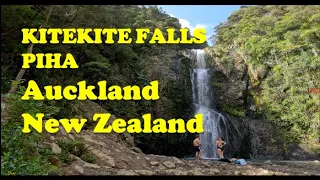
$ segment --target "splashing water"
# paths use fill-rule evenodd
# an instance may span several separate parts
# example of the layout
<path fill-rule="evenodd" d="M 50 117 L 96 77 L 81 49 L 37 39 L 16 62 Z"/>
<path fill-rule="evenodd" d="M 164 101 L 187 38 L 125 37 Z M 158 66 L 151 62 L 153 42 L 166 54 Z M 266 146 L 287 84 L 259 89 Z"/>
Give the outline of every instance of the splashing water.
<path fill-rule="evenodd" d="M 195 58 L 196 62 L 196 68 L 191 70 L 191 75 L 193 95 L 193 101 L 195 108 L 195 114 L 203 114 L 204 122 L 204 132 L 200 134 L 200 139 L 202 146 L 201 151 L 202 149 L 202 158 L 207 159 L 213 159 L 217 158 L 217 152 L 216 154 L 217 149 L 215 143 L 216 137 L 221 137 L 224 139 L 228 139 L 226 130 L 228 127 L 226 123 L 226 117 L 216 111 L 212 107 L 212 91 L 210 88 L 209 83 L 211 78 L 210 73 L 210 69 L 206 68 L 205 55 L 205 50 L 192 50 L 192 54 Z"/>

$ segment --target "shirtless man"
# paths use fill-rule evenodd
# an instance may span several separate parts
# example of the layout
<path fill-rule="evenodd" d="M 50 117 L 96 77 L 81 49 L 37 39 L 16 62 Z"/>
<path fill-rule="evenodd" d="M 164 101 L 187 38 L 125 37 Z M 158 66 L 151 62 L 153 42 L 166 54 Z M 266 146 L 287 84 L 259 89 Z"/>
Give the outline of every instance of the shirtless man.
<path fill-rule="evenodd" d="M 226 145 L 226 141 L 225 143 L 221 138 L 217 137 L 216 140 L 217 149 L 217 153 L 220 159 L 224 159 L 223 150 L 224 152 L 223 146 Z"/>
<path fill-rule="evenodd" d="M 201 157 L 201 149 L 200 151 L 201 146 L 200 139 L 199 140 L 199 135 L 196 135 L 196 137 L 193 142 L 193 146 L 196 153 L 196 160 L 199 161 Z"/>

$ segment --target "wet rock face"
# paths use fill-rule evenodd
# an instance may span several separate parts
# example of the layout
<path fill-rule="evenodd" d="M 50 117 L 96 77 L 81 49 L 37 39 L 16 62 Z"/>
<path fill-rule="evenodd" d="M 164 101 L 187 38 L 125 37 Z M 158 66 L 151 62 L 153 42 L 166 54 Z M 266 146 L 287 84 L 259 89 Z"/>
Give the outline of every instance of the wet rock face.
<path fill-rule="evenodd" d="M 284 144 L 278 136 L 274 126 L 264 118 L 256 112 L 258 111 L 260 107 L 255 105 L 255 101 L 259 101 L 258 97 L 253 97 L 253 89 L 254 85 L 249 82 L 248 70 L 246 67 L 239 64 L 234 64 L 229 70 L 227 65 L 221 64 L 213 59 L 212 84 L 212 89 L 214 89 L 214 97 L 219 97 L 214 100 L 218 111 L 222 112 L 230 116 L 228 123 L 230 124 L 228 139 L 230 143 L 226 148 L 225 152 L 228 157 L 233 156 L 245 158 L 250 157 L 261 159 L 281 159 L 304 160 L 314 159 L 317 158 L 315 154 L 309 154 L 310 150 L 304 149 L 309 145 L 302 145 L 304 144 L 296 145 L 292 144 L 285 148 L 283 144 Z"/>
<path fill-rule="evenodd" d="M 235 157 L 248 158 L 250 153 L 249 126 L 247 117 L 245 117 L 246 113 L 245 105 L 246 103 L 246 94 L 247 84 L 245 76 L 245 69 L 234 69 L 229 72 L 227 69 L 222 69 L 225 67 L 215 64 L 212 68 L 211 75 L 211 79 L 213 103 L 213 107 L 224 114 L 227 118 L 227 123 L 222 123 L 220 127 L 222 131 L 222 138 L 229 143 L 225 147 L 224 153 L 225 157 Z"/>
<path fill-rule="evenodd" d="M 277 137 L 276 132 L 273 126 L 265 120 L 263 119 L 252 119 L 249 121 L 250 139 L 250 150 L 251 154 L 250 154 L 252 158 L 261 159 L 283 159 L 283 151 L 280 145 L 276 142 L 275 141 L 276 135 Z"/>
<path fill-rule="evenodd" d="M 212 71 L 212 75 L 213 87 L 217 91 L 216 95 L 221 95 L 217 97 L 219 97 L 218 104 L 218 108 L 222 108 L 225 104 L 227 106 L 234 107 L 245 108 L 246 99 L 248 87 L 249 85 L 245 67 L 239 68 L 234 67 L 233 69 L 227 70 L 225 66 L 217 64 L 216 63 L 213 67 L 214 71 Z"/>

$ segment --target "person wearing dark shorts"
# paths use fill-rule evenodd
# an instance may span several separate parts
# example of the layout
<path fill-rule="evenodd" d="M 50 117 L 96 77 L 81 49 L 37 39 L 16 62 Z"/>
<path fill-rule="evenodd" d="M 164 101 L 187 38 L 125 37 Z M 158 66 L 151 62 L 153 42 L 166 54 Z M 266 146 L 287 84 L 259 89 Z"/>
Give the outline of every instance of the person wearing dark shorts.
<path fill-rule="evenodd" d="M 223 152 L 224 151 L 223 147 L 217 147 L 217 149 L 219 149 Z"/>
<path fill-rule="evenodd" d="M 196 152 L 200 152 L 200 146 L 194 146 L 194 151 Z"/>
<path fill-rule="evenodd" d="M 224 159 L 224 150 L 223 146 L 226 145 L 226 141 L 225 143 L 220 137 L 217 137 L 216 139 L 217 153 L 220 159 Z"/>
<path fill-rule="evenodd" d="M 201 157 L 201 145 L 199 135 L 196 135 L 196 137 L 193 142 L 193 148 L 196 153 L 195 156 L 196 156 L 196 160 L 199 161 Z"/>

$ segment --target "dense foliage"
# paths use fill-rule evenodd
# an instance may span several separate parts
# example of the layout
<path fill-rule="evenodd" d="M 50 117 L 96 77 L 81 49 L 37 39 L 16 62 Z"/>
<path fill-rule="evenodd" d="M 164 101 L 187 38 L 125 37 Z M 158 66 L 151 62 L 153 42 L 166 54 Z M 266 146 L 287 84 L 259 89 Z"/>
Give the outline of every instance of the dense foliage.
<path fill-rule="evenodd" d="M 320 130 L 320 98 L 319 94 L 312 94 L 308 93 L 308 88 L 320 88 L 320 12 L 320 6 L 250 6 L 248 7 L 243 7 L 232 14 L 227 21 L 216 27 L 216 34 L 214 38 L 215 45 L 209 49 L 215 63 L 222 64 L 230 72 L 232 68 L 247 67 L 251 85 L 254 87 L 249 92 L 254 98 L 258 113 L 266 116 L 266 118 L 275 124 L 284 140 L 284 149 L 289 143 L 305 142 L 310 145 L 311 150 L 320 152 L 319 140 Z"/>
<path fill-rule="evenodd" d="M 21 82 L 14 81 L 22 65 L 21 54 L 27 52 L 28 46 L 21 44 L 22 37 L 21 28 L 39 28 L 48 19 L 44 27 L 129 28 L 133 29 L 147 27 L 151 29 L 158 28 L 162 29 L 171 28 L 180 29 L 179 19 L 170 16 L 155 6 L 92 6 L 78 5 L 58 6 L 25 5 L 13 6 L 1 6 L 1 94 L 7 94 L 13 83 L 21 83 L 22 87 L 16 93 L 9 96 L 7 113 L 10 118 L 9 123 L 1 126 L 1 166 L 2 174 L 48 174 L 52 169 L 47 160 L 51 151 L 41 144 L 43 137 L 33 134 L 27 135 L 21 133 L 22 120 L 21 113 L 28 112 L 33 115 L 38 112 L 45 113 L 46 117 L 69 118 L 76 116 L 70 109 L 70 102 L 66 100 L 56 101 L 21 101 L 20 98 L 29 80 L 35 80 L 42 90 L 45 85 L 74 85 L 78 82 L 84 80 L 89 84 L 96 85 L 97 81 L 106 80 L 108 87 L 114 85 L 124 86 L 129 85 L 147 86 L 150 81 L 158 80 L 160 100 L 156 101 L 95 101 L 109 112 L 122 119 L 140 118 L 143 114 L 151 113 L 153 117 L 166 119 L 177 118 L 188 119 L 192 117 L 192 90 L 189 70 L 193 65 L 191 60 L 183 56 L 180 51 L 199 48 L 205 48 L 206 44 L 196 45 L 112 44 L 83 44 L 79 45 L 57 44 L 35 44 L 32 53 L 71 53 L 79 65 L 80 69 L 36 69 L 34 63 L 24 74 Z M 283 140 L 284 150 L 293 142 L 308 142 L 312 151 L 320 151 L 319 139 L 320 121 L 320 101 L 319 94 L 308 94 L 308 88 L 320 87 L 320 15 L 319 6 L 248 6 L 234 12 L 227 21 L 216 27 L 215 46 L 208 48 L 214 62 L 224 66 L 225 72 L 231 72 L 232 68 L 247 69 L 252 87 L 248 93 L 255 101 L 257 112 L 266 117 L 278 127 L 279 136 L 274 141 Z M 173 155 L 179 157 L 194 153 L 191 149 L 193 134 L 134 134 L 136 145 L 146 153 Z M 65 163 L 71 163 L 68 153 L 75 154 L 84 158 L 88 162 L 94 162 L 96 159 L 82 149 L 86 148 L 78 141 L 65 142 L 61 141 L 59 145 L 63 148 L 60 159 Z M 225 106 L 226 112 L 241 117 L 245 116 L 245 110 Z M 219 82 L 215 82 L 214 87 L 225 86 Z M 50 16 L 46 17 L 51 7 L 53 8 Z M 137 37 L 133 33 L 133 40 Z"/>
<path fill-rule="evenodd" d="M 98 81 L 107 80 L 107 86 L 118 85 L 122 87 L 128 85 L 137 85 L 141 87 L 148 85 L 153 80 L 159 80 L 159 92 L 160 100 L 156 101 L 95 101 L 115 116 L 126 119 L 139 118 L 144 114 L 151 113 L 154 118 L 160 117 L 165 119 L 174 118 L 180 118 L 187 119 L 191 118 L 191 103 L 192 99 L 189 69 L 192 63 L 189 59 L 184 58 L 179 52 L 183 50 L 206 47 L 206 43 L 201 45 L 175 45 L 131 44 L 55 44 L 35 44 L 32 53 L 71 53 L 80 67 L 76 69 L 36 69 L 34 64 L 27 70 L 22 78 L 22 85 L 26 87 L 28 80 L 35 80 L 41 89 L 47 85 L 76 85 L 77 82 L 85 80 L 90 85 L 96 85 Z M 76 28 L 82 27 L 95 28 L 131 28 L 133 33 L 135 28 L 150 28 L 151 32 L 156 28 L 163 30 L 165 38 L 167 35 L 165 29 L 170 28 L 181 29 L 178 18 L 171 17 L 162 10 L 155 6 L 103 6 L 83 5 L 53 6 L 50 16 L 48 16 L 51 6 L 30 5 L 16 6 L 1 6 L 1 25 L 2 29 L 1 36 L 1 94 L 7 94 L 22 65 L 22 59 L 21 54 L 27 52 L 28 45 L 21 44 L 22 36 L 21 28 L 38 28 L 48 19 L 47 23 L 43 27 L 65 28 L 69 27 Z M 191 151 L 191 139 L 183 139 L 178 135 L 172 134 L 168 135 L 160 134 L 156 136 L 149 134 L 138 134 L 135 139 L 138 146 L 146 153 L 157 153 L 184 156 L 188 147 Z M 54 105 L 59 111 L 51 116 L 57 118 L 70 118 L 74 116 L 70 110 L 70 103 L 66 100 L 56 101 Z M 26 109 L 24 103 L 15 105 L 20 113 L 29 111 L 33 114 L 33 109 Z M 178 151 L 172 144 L 181 143 L 182 150 Z M 41 106 L 44 102 L 34 101 L 34 105 Z M 130 37 L 136 38 L 134 32 Z M 15 118 L 22 119 L 19 115 Z M 175 36 L 179 36 L 178 30 Z"/>
<path fill-rule="evenodd" d="M 23 123 L 21 123 L 21 114 L 26 112 L 30 112 L 30 114 L 36 118 L 35 113 L 44 113 L 46 118 L 52 117 L 53 114 L 57 113 L 59 109 L 55 106 L 44 102 L 39 103 L 35 101 L 23 101 L 19 98 L 24 94 L 24 88 L 19 88 L 16 94 L 11 94 L 8 98 L 8 104 L 7 111 L 10 116 L 8 123 L 1 123 L 1 175 L 24 175 L 28 174 L 39 175 L 47 175 L 56 172 L 57 168 L 51 165 L 48 160 L 53 154 L 50 148 L 44 144 L 45 136 L 36 132 L 32 132 L 28 134 L 26 134 L 21 131 L 23 127 Z"/>

